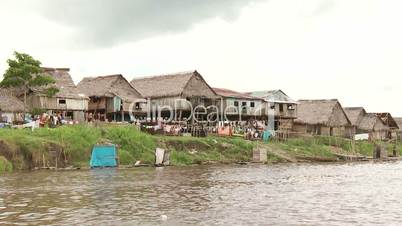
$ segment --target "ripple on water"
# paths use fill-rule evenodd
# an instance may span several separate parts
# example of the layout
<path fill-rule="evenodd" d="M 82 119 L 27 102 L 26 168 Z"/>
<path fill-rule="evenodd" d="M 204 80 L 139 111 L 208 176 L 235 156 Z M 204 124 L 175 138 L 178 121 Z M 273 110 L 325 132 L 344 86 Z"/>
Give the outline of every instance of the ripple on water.
<path fill-rule="evenodd" d="M 0 191 L 0 224 L 11 224 L 15 223 L 71 225 L 82 224 L 129 224 L 138 223 L 161 224 L 161 216 L 168 216 L 165 223 L 171 225 L 176 223 L 183 224 L 282 224 L 349 224 L 397 224 L 402 221 L 399 211 L 402 194 L 402 163 L 388 163 L 380 164 L 364 163 L 360 164 L 295 164 L 268 166 L 226 166 L 172 167 L 161 169 L 108 170 L 65 172 L 49 172 L 15 173 L 0 177 L 2 184 Z"/>

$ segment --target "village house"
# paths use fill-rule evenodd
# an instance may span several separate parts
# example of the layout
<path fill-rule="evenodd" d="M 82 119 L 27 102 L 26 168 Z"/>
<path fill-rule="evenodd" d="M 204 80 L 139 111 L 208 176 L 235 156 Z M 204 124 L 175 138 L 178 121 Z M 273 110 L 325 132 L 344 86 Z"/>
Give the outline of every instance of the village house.
<path fill-rule="evenodd" d="M 201 108 L 215 105 L 219 97 L 215 92 L 197 71 L 188 71 L 176 73 L 154 76 L 138 78 L 132 80 L 131 83 L 143 96 L 151 101 L 150 111 L 152 109 L 152 118 L 158 118 L 157 112 L 160 112 L 163 118 L 171 117 L 176 120 L 188 119 L 193 116 L 200 120 L 206 119 L 205 111 Z M 173 110 L 173 116 L 170 115 L 169 108 Z M 195 115 L 191 115 L 194 110 Z"/>
<path fill-rule="evenodd" d="M 401 141 L 402 135 L 402 118 L 398 117 L 399 118 L 394 118 L 395 122 L 398 124 L 398 128 L 399 128 L 397 133 L 399 141 L 400 139 Z"/>
<path fill-rule="evenodd" d="M 84 113 L 87 109 L 88 105 L 88 98 L 83 94 L 79 92 L 76 86 L 73 81 L 68 68 L 42 68 L 45 74 L 52 77 L 56 82 L 52 86 L 59 90 L 56 94 L 50 97 L 44 92 L 45 87 L 34 87 L 30 89 L 27 95 L 27 106 L 32 112 L 36 109 L 47 111 L 50 114 L 57 113 L 61 113 L 64 118 L 76 121 L 84 121 Z M 23 94 L 19 93 L 18 97 L 21 99 L 23 98 Z"/>
<path fill-rule="evenodd" d="M 121 122 L 124 121 L 128 122 L 134 120 L 136 116 L 144 116 L 146 113 L 146 101 L 138 91 L 120 74 L 111 75 L 94 77 L 86 77 L 81 80 L 78 85 L 79 90 L 90 98 L 88 106 L 88 113 L 93 115 L 93 119 L 104 121 L 117 121 Z"/>
<path fill-rule="evenodd" d="M 262 91 L 250 92 L 246 94 L 256 97 L 264 99 L 269 105 L 267 108 L 274 110 L 275 118 L 274 127 L 275 131 L 288 131 L 292 130 L 294 121 L 297 117 L 298 110 L 297 109 L 298 103 L 291 98 L 285 93 L 281 90 L 271 90 L 267 91 Z"/>
<path fill-rule="evenodd" d="M 360 107 L 349 107 L 344 109 L 346 113 L 352 124 L 354 130 L 354 134 L 358 135 L 361 134 L 368 134 L 368 140 L 382 140 L 387 139 L 387 135 L 389 132 L 389 127 L 374 113 L 367 113 L 364 108 Z"/>
<path fill-rule="evenodd" d="M 399 127 L 397 123 L 394 119 L 390 113 L 384 112 L 382 113 L 376 113 L 379 118 L 389 127 L 389 131 L 387 137 L 389 138 L 387 139 L 392 139 L 397 138 L 397 133 L 399 129 Z"/>
<path fill-rule="evenodd" d="M 353 131 L 351 122 L 347 116 L 338 100 L 334 99 L 328 100 L 298 100 L 298 109 L 297 114 L 298 116 L 294 123 L 293 129 L 296 133 L 303 134 L 319 135 L 328 136 L 348 137 L 349 138 L 353 137 Z"/>
<path fill-rule="evenodd" d="M 221 113 L 224 113 L 228 119 L 240 120 L 240 114 L 242 120 L 246 120 L 251 118 L 256 119 L 260 119 L 264 116 L 266 106 L 265 101 L 261 98 L 254 97 L 250 95 L 223 88 L 212 88 L 221 98 L 218 102 L 218 106 L 221 110 Z"/>
<path fill-rule="evenodd" d="M 7 123 L 12 123 L 17 121 L 19 122 L 23 122 L 23 116 L 22 114 L 24 110 L 24 103 L 20 100 L 17 97 L 13 96 L 11 92 L 5 89 L 0 89 L 0 122 Z"/>

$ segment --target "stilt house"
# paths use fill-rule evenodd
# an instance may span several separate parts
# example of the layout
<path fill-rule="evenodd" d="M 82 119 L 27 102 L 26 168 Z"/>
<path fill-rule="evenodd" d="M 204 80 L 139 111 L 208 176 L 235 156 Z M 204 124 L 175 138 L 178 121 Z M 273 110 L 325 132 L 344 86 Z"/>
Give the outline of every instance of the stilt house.
<path fill-rule="evenodd" d="M 151 106 L 149 106 L 152 112 L 152 118 L 159 117 L 153 113 L 160 112 L 161 116 L 165 118 L 170 117 L 176 120 L 189 119 L 195 112 L 195 117 L 200 117 L 197 119 L 206 119 L 206 115 L 198 112 L 201 108 L 215 105 L 219 97 L 203 78 L 196 70 L 176 73 L 138 78 L 133 79 L 131 83 L 144 97 L 151 100 Z M 173 116 L 170 115 L 170 110 L 173 110 Z"/>
<path fill-rule="evenodd" d="M 218 102 L 218 106 L 221 110 L 221 113 L 224 113 L 228 119 L 231 118 L 238 120 L 240 115 L 242 120 L 252 118 L 260 118 L 264 116 L 266 106 L 264 99 L 255 97 L 244 93 L 238 92 L 232 90 L 221 88 L 212 88 L 221 98 Z"/>
<path fill-rule="evenodd" d="M 84 113 L 87 109 L 88 105 L 88 98 L 84 94 L 80 93 L 73 81 L 68 68 L 43 68 L 45 74 L 51 76 L 56 82 L 51 86 L 58 88 L 59 92 L 58 92 L 53 96 L 49 97 L 44 91 L 45 87 L 41 87 L 31 88 L 27 96 L 27 104 L 30 110 L 39 109 L 44 110 L 49 112 L 47 113 L 62 113 L 65 118 L 70 119 L 77 121 L 84 121 Z M 22 99 L 24 95 L 20 93 L 18 98 Z"/>
<path fill-rule="evenodd" d="M 354 134 L 369 134 L 369 140 L 382 140 L 387 139 L 387 135 L 389 132 L 389 128 L 376 114 L 372 113 L 367 113 L 364 108 L 360 107 L 350 107 L 344 109 L 352 124 L 354 128 Z"/>
<path fill-rule="evenodd" d="M 111 75 L 94 77 L 85 77 L 78 85 L 79 90 L 90 98 L 88 109 L 88 112 L 93 114 L 95 119 L 102 121 L 117 121 L 121 122 L 134 120 L 136 116 L 143 117 L 146 113 L 146 101 L 138 91 L 120 74 Z"/>
<path fill-rule="evenodd" d="M 352 124 L 347 116 L 338 100 L 334 99 L 330 99 L 328 100 L 299 100 L 298 103 L 297 119 L 295 120 L 293 130 L 300 134 L 306 134 L 317 135 L 330 136 L 349 137 L 349 138 L 353 136 Z"/>
<path fill-rule="evenodd" d="M 24 110 L 24 103 L 16 97 L 12 95 L 12 93 L 5 89 L 0 89 L 0 122 L 12 123 L 13 122 L 23 122 L 23 118 L 22 114 Z"/>
<path fill-rule="evenodd" d="M 267 91 L 259 91 L 246 93 L 252 96 L 264 99 L 268 104 L 270 106 L 266 107 L 274 111 L 275 116 L 274 121 L 275 119 L 274 126 L 276 131 L 288 131 L 292 130 L 293 125 L 296 118 L 297 118 L 298 106 L 297 102 L 291 98 L 285 93 L 281 90 L 271 90 Z"/>
<path fill-rule="evenodd" d="M 399 129 L 399 127 L 397 123 L 394 119 L 390 113 L 385 112 L 383 113 L 376 113 L 378 117 L 380 117 L 385 124 L 386 125 L 389 127 L 388 139 L 394 139 L 397 137 L 397 133 Z"/>

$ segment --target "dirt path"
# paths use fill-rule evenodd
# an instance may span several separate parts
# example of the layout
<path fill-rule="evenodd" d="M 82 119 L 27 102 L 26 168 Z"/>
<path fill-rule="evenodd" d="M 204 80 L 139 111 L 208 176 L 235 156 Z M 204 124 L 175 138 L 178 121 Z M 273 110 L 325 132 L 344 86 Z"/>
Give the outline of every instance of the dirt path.
<path fill-rule="evenodd" d="M 275 148 L 265 145 L 263 145 L 263 149 L 264 147 L 267 151 L 269 153 L 289 162 L 295 163 L 299 161 L 293 156 L 289 155 L 286 151 L 279 149 Z"/>

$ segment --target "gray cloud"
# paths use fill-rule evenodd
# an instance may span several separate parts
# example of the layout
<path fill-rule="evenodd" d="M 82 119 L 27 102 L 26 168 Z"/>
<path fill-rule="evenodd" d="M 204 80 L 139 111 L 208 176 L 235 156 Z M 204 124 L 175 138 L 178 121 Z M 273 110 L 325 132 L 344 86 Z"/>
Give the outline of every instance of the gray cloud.
<path fill-rule="evenodd" d="M 76 33 L 74 42 L 94 45 L 104 47 L 126 42 L 132 42 L 162 34 L 180 32 L 190 29 L 195 24 L 210 18 L 222 18 L 230 21 L 236 19 L 243 7 L 252 2 L 262 1 L 264 0 L 112 0 L 46 0 L 44 4 L 40 4 L 40 13 L 47 18 L 55 22 L 71 27 Z"/>

